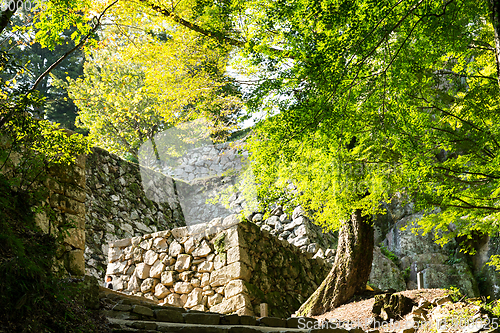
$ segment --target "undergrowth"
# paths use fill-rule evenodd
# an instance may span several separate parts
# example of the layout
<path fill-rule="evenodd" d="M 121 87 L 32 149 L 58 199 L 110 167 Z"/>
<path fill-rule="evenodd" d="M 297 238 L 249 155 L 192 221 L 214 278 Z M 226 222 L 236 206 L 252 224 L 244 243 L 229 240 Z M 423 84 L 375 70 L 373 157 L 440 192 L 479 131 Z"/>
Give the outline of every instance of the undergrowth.
<path fill-rule="evenodd" d="M 97 311 L 88 309 L 89 289 L 83 288 L 90 283 L 85 279 L 63 278 L 53 271 L 59 238 L 43 232 L 36 225 L 32 211 L 33 197 L 29 194 L 14 191 L 11 187 L 8 180 L 0 174 L 0 331 L 11 332 L 101 332 L 106 331 L 105 323 Z M 95 294 L 95 285 L 93 298 L 98 300 Z"/>

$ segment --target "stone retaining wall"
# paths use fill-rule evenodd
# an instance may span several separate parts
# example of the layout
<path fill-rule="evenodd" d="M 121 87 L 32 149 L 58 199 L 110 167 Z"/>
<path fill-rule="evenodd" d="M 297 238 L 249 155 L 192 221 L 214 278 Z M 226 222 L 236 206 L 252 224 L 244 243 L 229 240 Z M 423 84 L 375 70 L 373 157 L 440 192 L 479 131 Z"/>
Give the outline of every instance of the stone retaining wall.
<path fill-rule="evenodd" d="M 177 166 L 173 167 L 165 167 L 163 172 L 173 177 L 187 181 L 191 181 L 195 179 L 204 178 L 211 176 L 220 176 L 229 170 L 241 170 L 245 159 L 248 157 L 248 151 L 244 150 L 244 142 L 234 142 L 232 143 L 225 143 L 214 145 L 210 145 L 189 150 L 185 155 L 177 160 Z"/>
<path fill-rule="evenodd" d="M 86 243 L 85 252 L 86 274 L 94 276 L 100 280 L 104 278 L 107 263 L 105 256 L 108 251 L 108 242 L 124 238 L 129 238 L 185 225 L 184 219 L 173 179 L 155 171 L 124 160 L 118 156 L 99 148 L 93 148 L 92 153 L 87 156 L 86 176 L 87 174 L 86 188 L 87 192 L 86 199 L 87 212 L 86 217 Z"/>
<path fill-rule="evenodd" d="M 313 224 L 301 206 L 297 206 L 290 215 L 283 212 L 283 208 L 279 205 L 271 213 L 269 218 L 263 220 L 263 214 L 257 213 L 251 215 L 252 221 L 256 223 L 263 230 L 268 231 L 271 235 L 276 236 L 280 239 L 286 240 L 291 244 L 297 247 L 303 252 L 308 252 L 314 255 L 313 257 L 325 259 L 328 263 L 333 264 L 336 252 L 337 244 L 337 236 L 331 232 L 323 232 L 320 226 Z"/>
<path fill-rule="evenodd" d="M 40 190 L 40 206 L 34 207 L 36 224 L 44 233 L 56 235 L 56 230 L 63 226 L 67 228 L 70 224 L 75 227 L 67 229 L 67 234 L 58 245 L 56 259 L 58 264 L 56 268 L 61 268 L 63 276 L 68 274 L 80 276 L 85 274 L 84 250 L 85 246 L 85 220 L 86 208 L 85 204 L 86 156 L 77 156 L 74 163 L 67 165 L 55 165 L 46 170 L 36 169 L 31 172 L 41 172 L 33 185 Z M 11 177 L 19 170 L 23 155 L 15 151 L 10 151 L 7 160 L 0 170 L 7 177 Z M 0 135 L 0 149 L 7 150 L 11 149 L 10 139 L 4 135 Z M 67 131 L 67 135 L 71 136 L 73 132 Z"/>
<path fill-rule="evenodd" d="M 274 316 L 286 317 L 298 309 L 301 303 L 311 295 L 319 284 L 326 276 L 331 267 L 321 259 L 312 259 L 312 254 L 305 254 L 292 245 L 271 235 L 251 222 L 240 222 L 234 214 L 222 219 L 215 219 L 209 223 L 201 224 L 159 232 L 139 237 L 123 239 L 109 244 L 107 275 L 113 276 L 113 285 L 114 289 L 130 294 L 157 300 L 162 304 L 187 308 L 194 310 L 215 312 L 224 314 L 235 313 L 242 315 L 252 315 L 259 312 L 259 305 L 264 302 L 269 304 L 269 313 Z"/>
<path fill-rule="evenodd" d="M 86 156 L 78 156 L 73 164 L 66 166 L 54 166 L 48 172 L 48 176 L 43 185 L 48 189 L 48 201 L 51 208 L 56 212 L 55 216 L 55 225 L 51 225 L 47 216 L 42 213 L 37 214 L 36 219 L 37 223 L 44 230 L 48 232 L 53 228 L 62 225 L 72 224 L 74 227 L 69 229 L 65 238 L 63 239 L 57 259 L 67 272 L 73 275 L 81 276 L 85 274 L 84 252 L 86 239 L 85 230 L 86 226 L 85 221 L 86 208 L 85 203 L 85 186 L 86 176 L 85 174 Z"/>

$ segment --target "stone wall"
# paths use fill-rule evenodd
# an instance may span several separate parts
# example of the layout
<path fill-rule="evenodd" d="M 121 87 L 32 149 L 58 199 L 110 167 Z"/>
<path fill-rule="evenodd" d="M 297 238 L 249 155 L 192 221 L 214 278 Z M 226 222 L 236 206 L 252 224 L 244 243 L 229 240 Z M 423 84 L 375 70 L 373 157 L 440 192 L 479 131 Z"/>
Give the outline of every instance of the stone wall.
<path fill-rule="evenodd" d="M 224 313 L 237 313 L 241 315 L 251 315 L 255 313 L 262 302 L 268 302 L 271 316 L 285 317 L 296 311 L 302 302 L 310 296 L 328 273 L 330 266 L 321 259 L 312 259 L 312 254 L 305 254 L 287 242 L 274 237 L 251 222 L 240 222 L 234 214 L 222 219 L 216 219 L 208 223 L 194 225 L 155 233 L 139 237 L 129 238 L 110 243 L 109 248 L 107 274 L 113 277 L 113 285 L 115 289 L 126 293 L 160 300 L 161 304 L 177 306 L 197 310 Z"/>
<path fill-rule="evenodd" d="M 249 152 L 244 149 L 245 142 L 241 141 L 212 145 L 191 149 L 176 161 L 176 166 L 163 168 L 163 172 L 175 178 L 177 183 L 177 189 L 185 220 L 187 225 L 202 223 L 218 217 L 241 212 L 243 200 L 238 200 L 237 193 L 229 199 L 229 206 L 227 207 L 220 203 L 214 203 L 210 201 L 217 195 L 236 183 L 239 174 L 243 168 Z"/>
<path fill-rule="evenodd" d="M 237 171 L 241 170 L 245 160 L 248 156 L 248 151 L 244 150 L 244 143 L 240 141 L 239 142 L 216 144 L 218 145 L 210 145 L 189 150 L 186 154 L 177 160 L 175 166 L 163 168 L 164 173 L 176 178 L 184 180 L 189 182 L 195 179 L 204 178 L 212 176 L 220 176 L 229 170 L 233 170 Z"/>
<path fill-rule="evenodd" d="M 252 270 L 249 283 L 245 284 L 255 314 L 260 316 L 259 303 L 269 303 L 269 316 L 284 318 L 288 317 L 298 309 L 317 288 L 326 277 L 331 268 L 330 264 L 318 257 L 313 260 L 313 254 L 309 252 L 304 252 L 284 239 L 280 239 L 267 231 L 260 229 L 255 223 L 242 223 L 240 228 L 242 240 L 239 246 L 245 249 L 240 256 L 248 261 Z"/>
<path fill-rule="evenodd" d="M 44 213 L 39 213 L 36 217 L 37 224 L 46 232 L 51 232 L 53 228 L 57 228 L 58 226 L 71 224 L 75 227 L 70 228 L 59 249 L 57 259 L 61 265 L 69 274 L 81 276 L 85 274 L 84 252 L 86 239 L 85 230 L 85 216 L 86 212 L 85 197 L 85 187 L 86 177 L 85 173 L 86 161 L 86 156 L 79 156 L 74 163 L 68 166 L 56 166 L 49 169 L 48 176 L 44 183 L 48 191 L 48 202 L 50 206 L 55 212 L 55 225 L 51 223 Z"/>
<path fill-rule="evenodd" d="M 53 166 L 39 175 L 33 186 L 36 187 L 42 197 L 39 198 L 41 203 L 39 207 L 34 207 L 36 224 L 44 233 L 56 235 L 61 227 L 67 228 L 70 224 L 74 227 L 67 229 L 67 234 L 61 242 L 57 244 L 56 263 L 55 270 L 61 268 L 63 275 L 71 274 L 80 276 L 85 274 L 84 252 L 85 242 L 85 185 L 86 177 L 85 172 L 86 156 L 78 156 L 73 164 Z M 5 163 L 0 170 L 6 177 L 11 177 L 19 172 L 24 173 L 19 167 L 24 162 L 22 154 L 11 150 Z M 0 149 L 8 151 L 12 147 L 10 139 L 4 135 L 0 135 Z M 67 135 L 72 135 L 71 131 L 66 131 Z M 31 170 L 31 172 L 38 172 L 43 170 Z"/>
<path fill-rule="evenodd" d="M 252 221 L 256 223 L 263 231 L 267 231 L 272 235 L 285 240 L 297 247 L 303 252 L 307 252 L 313 254 L 313 258 L 320 258 L 325 259 L 328 263 L 333 264 L 336 252 L 337 242 L 337 238 L 335 234 L 331 232 L 324 232 L 319 226 L 314 224 L 307 216 L 301 206 L 296 207 L 291 215 L 284 213 L 282 207 L 278 206 L 271 212 L 270 217 L 264 220 L 262 213 L 255 213 L 251 215 Z"/>
<path fill-rule="evenodd" d="M 192 225 L 205 222 L 221 216 L 226 216 L 241 211 L 225 207 L 220 203 L 213 203 L 209 201 L 217 195 L 235 183 L 235 177 L 230 176 L 226 177 L 216 176 L 206 178 L 193 180 L 188 183 L 181 180 L 176 180 L 176 187 L 185 220 L 187 225 Z"/>
<path fill-rule="evenodd" d="M 185 225 L 181 207 L 177 196 L 175 184 L 172 178 L 130 162 L 99 148 L 93 148 L 92 152 L 87 158 L 86 204 L 87 208 L 86 221 L 86 244 L 85 251 L 86 273 L 103 280 L 106 268 L 106 260 L 105 255 L 108 251 L 108 243 L 114 240 L 138 236 Z"/>

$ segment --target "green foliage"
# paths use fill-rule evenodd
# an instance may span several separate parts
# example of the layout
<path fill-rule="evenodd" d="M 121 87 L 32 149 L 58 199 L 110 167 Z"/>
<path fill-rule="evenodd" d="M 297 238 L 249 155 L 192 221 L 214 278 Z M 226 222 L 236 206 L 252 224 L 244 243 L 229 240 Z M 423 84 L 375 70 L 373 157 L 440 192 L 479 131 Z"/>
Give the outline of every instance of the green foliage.
<path fill-rule="evenodd" d="M 87 296 L 80 294 L 81 284 L 78 280 L 60 280 L 60 276 L 54 271 L 54 262 L 63 236 L 65 228 L 61 228 L 59 232 L 45 233 L 36 226 L 30 203 L 37 203 L 30 198 L 31 194 L 13 190 L 9 181 L 4 175 L 0 174 L 0 310 L 2 314 L 0 321 L 0 329 L 12 332 L 22 331 L 31 332 L 94 332 L 99 329 L 95 314 L 85 308 L 85 300 Z"/>
<path fill-rule="evenodd" d="M 241 94 L 233 79 L 225 75 L 229 49 L 216 47 L 210 39 L 201 38 L 191 31 L 187 31 L 160 21 L 154 12 L 129 3 L 117 3 L 113 8 L 112 23 L 102 29 L 98 46 L 89 51 L 90 55 L 85 63 L 84 76 L 78 79 L 68 78 L 67 82 L 58 81 L 59 86 L 67 89 L 71 98 L 80 109 L 76 126 L 88 129 L 95 144 L 122 156 L 130 154 L 138 158 L 139 148 L 146 143 L 152 146 L 156 160 L 164 159 L 155 141 L 160 139 L 157 134 L 178 124 L 203 117 L 209 125 L 213 140 L 222 140 L 237 127 L 236 122 L 241 111 Z"/>
<path fill-rule="evenodd" d="M 380 244 L 380 249 L 382 253 L 383 254 L 394 263 L 394 264 L 399 265 L 400 261 L 396 254 L 395 254 L 382 244 Z"/>
<path fill-rule="evenodd" d="M 54 272 L 59 268 L 55 264 L 62 241 L 71 225 L 56 223 L 53 212 L 45 203 L 47 199 L 47 192 L 42 185 L 50 168 L 57 167 L 66 167 L 75 161 L 76 156 L 90 152 L 87 140 L 79 134 L 72 134 L 60 129 L 58 125 L 45 120 L 34 119 L 29 113 L 38 108 L 43 108 L 43 101 L 38 97 L 38 93 L 18 87 L 4 78 L 0 78 L 0 274 L 0 330 L 12 332 L 22 331 L 31 332 L 92 332 L 98 330 L 94 323 L 93 314 L 87 312 L 83 303 L 76 299 L 78 287 L 75 280 L 72 287 L 70 281 L 60 281 L 60 276 Z M 35 212 L 43 212 L 51 221 L 52 228 L 47 232 L 43 232 L 35 223 Z M 7 53 L 1 53 L 0 70 L 20 68 Z"/>
<path fill-rule="evenodd" d="M 452 265 L 462 262 L 462 258 L 458 258 L 453 257 L 449 258 L 446 262 L 446 264 L 451 265 Z"/>
<path fill-rule="evenodd" d="M 308 210 L 316 212 L 315 220 L 326 227 L 337 228 L 358 208 L 367 216 L 379 213 L 381 201 L 388 201 L 397 190 L 415 199 L 415 210 L 442 208 L 440 215 L 426 215 L 420 224 L 424 233 L 432 232 L 442 244 L 455 237 L 469 235 L 475 231 L 493 233 L 498 230 L 498 195 L 500 191 L 499 144 L 500 140 L 498 87 L 495 56 L 494 37 L 492 21 L 486 1 L 461 0 L 448 2 L 424 1 L 399 1 L 293 0 L 286 3 L 253 1 L 231 5 L 244 7 L 232 13 L 249 28 L 238 37 L 246 41 L 241 67 L 258 79 L 249 96 L 249 110 L 266 114 L 267 118 L 256 126 L 254 137 L 249 141 L 258 196 L 265 206 L 271 203 L 300 203 Z M 453 230 L 447 228 L 452 221 L 457 227 Z"/>
<path fill-rule="evenodd" d="M 77 126 L 89 130 L 91 139 L 98 145 L 112 152 L 122 156 L 130 156 L 136 160 L 140 146 L 146 141 L 152 139 L 156 133 L 170 126 L 160 115 L 156 99 L 143 93 L 145 86 L 145 77 L 143 72 L 137 64 L 121 62 L 117 59 L 112 59 L 110 55 L 100 55 L 85 63 L 84 73 L 85 77 L 74 80 L 68 77 L 68 84 L 58 81 L 59 85 L 67 88 L 70 96 L 80 110 L 77 120 Z"/>
<path fill-rule="evenodd" d="M 450 296 L 453 301 L 453 302 L 457 302 L 463 300 L 464 296 L 464 295 L 460 288 L 459 288 L 455 286 L 449 286 L 451 287 L 447 288 L 447 296 Z"/>
<path fill-rule="evenodd" d="M 217 253 L 220 254 L 226 252 L 225 243 L 225 233 L 224 233 L 214 240 L 214 247 Z"/>
<path fill-rule="evenodd" d="M 500 302 L 499 302 L 496 300 L 495 300 L 488 303 L 481 304 L 482 308 L 489 312 L 495 317 L 497 318 L 500 317 Z"/>
<path fill-rule="evenodd" d="M 486 261 L 486 265 L 494 267 L 496 271 L 500 271 L 500 255 L 492 255 L 491 257 L 490 255 L 490 259 L 487 263 Z"/>
<path fill-rule="evenodd" d="M 14 16 L 4 33 L 9 36 L 10 43 L 4 42 L 0 43 L 0 49 L 8 51 L 11 55 L 20 64 L 20 68 L 12 70 L 7 69 L 0 74 L 6 81 L 15 78 L 16 86 L 28 86 L 64 53 L 74 46 L 74 42 L 69 38 L 75 29 L 68 29 L 63 32 L 64 43 L 56 45 L 53 51 L 42 47 L 41 43 L 34 41 L 35 33 L 29 34 L 17 28 L 30 24 L 33 18 L 34 12 L 23 12 L 18 15 Z M 53 81 L 48 75 L 38 85 L 37 90 L 45 101 L 44 107 L 35 109 L 40 118 L 45 116 L 49 119 L 59 123 L 68 129 L 76 131 L 75 122 L 77 109 L 73 102 L 69 99 L 66 91 L 53 85 Z M 75 78 L 83 74 L 83 64 L 85 56 L 82 50 L 77 50 L 67 58 L 56 68 L 52 70 L 51 75 L 60 78 L 68 77 Z"/>
<path fill-rule="evenodd" d="M 405 283 L 408 283 L 410 279 L 411 267 L 409 266 L 405 268 L 403 272 L 402 277 L 404 279 Z"/>

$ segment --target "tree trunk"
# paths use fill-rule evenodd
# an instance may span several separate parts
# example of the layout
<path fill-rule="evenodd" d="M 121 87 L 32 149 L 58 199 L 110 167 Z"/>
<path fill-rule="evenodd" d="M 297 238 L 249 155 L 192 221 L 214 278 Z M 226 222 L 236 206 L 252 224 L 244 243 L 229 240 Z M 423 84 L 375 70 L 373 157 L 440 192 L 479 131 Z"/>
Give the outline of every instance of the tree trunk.
<path fill-rule="evenodd" d="M 155 155 L 155 162 L 156 166 L 161 167 L 161 160 L 156 143 L 155 138 L 154 140 L 154 135 L 150 137 L 150 142 L 151 140 L 153 150 Z"/>
<path fill-rule="evenodd" d="M 331 271 L 319 287 L 300 308 L 297 313 L 303 316 L 310 316 L 319 315 L 329 311 L 343 304 L 347 301 L 356 293 L 364 291 L 370 274 L 373 256 L 374 239 L 373 228 L 369 217 L 361 216 L 361 210 L 356 210 L 352 215 L 350 220 L 346 221 L 342 226 L 339 235 L 339 240 L 334 264 Z"/>
<path fill-rule="evenodd" d="M 495 50 L 495 54 L 497 69 L 497 80 L 500 89 L 500 0 L 488 0 L 488 3 L 490 11 L 490 17 L 494 30 Z"/>

